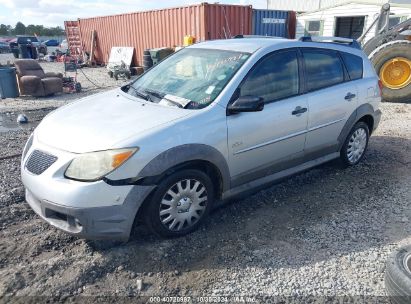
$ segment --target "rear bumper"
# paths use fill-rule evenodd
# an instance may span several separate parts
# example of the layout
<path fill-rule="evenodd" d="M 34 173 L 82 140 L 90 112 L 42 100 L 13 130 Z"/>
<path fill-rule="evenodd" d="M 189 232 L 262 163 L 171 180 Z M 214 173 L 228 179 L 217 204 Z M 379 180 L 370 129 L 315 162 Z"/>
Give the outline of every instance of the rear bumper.
<path fill-rule="evenodd" d="M 135 186 L 136 188 L 132 190 L 123 205 L 118 205 L 84 208 L 79 208 L 64 206 L 45 200 L 41 200 L 34 195 L 30 190 L 26 188 L 26 201 L 35 212 L 43 219 L 55 227 L 68 233 L 87 239 L 108 239 L 126 241 L 128 240 L 133 224 L 136 213 L 144 200 L 150 192 L 152 187 Z"/>

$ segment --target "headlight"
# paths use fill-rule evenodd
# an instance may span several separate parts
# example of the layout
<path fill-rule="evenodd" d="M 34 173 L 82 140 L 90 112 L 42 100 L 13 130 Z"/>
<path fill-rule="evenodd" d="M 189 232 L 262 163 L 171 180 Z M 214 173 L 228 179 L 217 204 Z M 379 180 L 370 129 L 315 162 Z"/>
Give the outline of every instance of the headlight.
<path fill-rule="evenodd" d="M 103 151 L 81 154 L 78 158 L 73 159 L 66 171 L 64 175 L 68 178 L 83 181 L 95 181 L 100 179 L 120 166 L 134 154 L 138 151 L 138 148 L 128 148 L 124 149 L 120 149 Z"/>
<path fill-rule="evenodd" d="M 27 141 L 23 150 L 22 157 L 23 161 L 24 160 L 33 143 L 33 133 L 32 133 Z"/>

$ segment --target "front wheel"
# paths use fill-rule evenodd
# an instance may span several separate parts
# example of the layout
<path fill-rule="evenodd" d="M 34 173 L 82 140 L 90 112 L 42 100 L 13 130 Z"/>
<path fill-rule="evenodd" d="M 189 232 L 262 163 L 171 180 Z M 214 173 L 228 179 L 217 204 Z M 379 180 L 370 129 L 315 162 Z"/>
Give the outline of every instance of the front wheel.
<path fill-rule="evenodd" d="M 163 237 L 172 237 L 181 236 L 189 233 L 198 228 L 208 215 L 214 200 L 214 192 L 213 185 L 209 177 L 204 173 L 197 170 L 187 169 L 175 173 L 165 178 L 159 185 L 152 198 L 148 203 L 145 214 L 145 220 L 148 227 L 155 233 Z"/>
<path fill-rule="evenodd" d="M 345 166 L 353 166 L 359 163 L 363 157 L 366 151 L 368 145 L 369 137 L 369 130 L 368 126 L 365 122 L 359 121 L 361 122 L 356 123 L 348 135 L 340 152 L 340 157 L 342 161 Z"/>

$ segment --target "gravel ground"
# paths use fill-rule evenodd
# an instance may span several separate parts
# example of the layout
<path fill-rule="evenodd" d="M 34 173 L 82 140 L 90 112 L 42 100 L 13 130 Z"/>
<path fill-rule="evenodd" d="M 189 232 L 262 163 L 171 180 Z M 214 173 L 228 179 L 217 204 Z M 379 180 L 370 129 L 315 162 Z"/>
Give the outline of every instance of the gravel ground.
<path fill-rule="evenodd" d="M 38 296 L 57 301 L 112 301 L 138 296 L 145 301 L 150 301 L 149 296 L 222 296 L 221 301 L 227 300 L 226 296 L 242 296 L 251 298 L 228 298 L 228 301 L 321 303 L 330 302 L 386 303 L 383 278 L 386 258 L 397 247 L 411 242 L 411 104 L 382 103 L 383 118 L 379 128 L 371 138 L 368 151 L 363 161 L 354 168 L 342 169 L 337 161 L 330 162 L 245 198 L 228 203 L 214 211 L 203 228 L 183 238 L 162 240 L 152 236 L 142 227 L 137 227 L 129 243 L 115 246 L 105 242 L 87 241 L 75 238 L 57 230 L 42 221 L 25 203 L 23 189 L 19 176 L 20 164 L 19 155 L 28 136 L 40 119 L 52 109 L 78 97 L 64 94 L 51 98 L 0 100 L 0 299 L 25 302 Z M 85 69 L 95 80 L 108 85 L 116 85 L 106 75 L 103 68 Z M 13 123 L 19 112 L 25 112 L 33 122 L 23 129 Z M 46 64 L 43 68 L 52 70 L 60 68 L 57 64 Z M 88 94 L 99 90 L 90 90 L 81 95 Z M 201 303 L 205 299 L 191 298 Z"/>

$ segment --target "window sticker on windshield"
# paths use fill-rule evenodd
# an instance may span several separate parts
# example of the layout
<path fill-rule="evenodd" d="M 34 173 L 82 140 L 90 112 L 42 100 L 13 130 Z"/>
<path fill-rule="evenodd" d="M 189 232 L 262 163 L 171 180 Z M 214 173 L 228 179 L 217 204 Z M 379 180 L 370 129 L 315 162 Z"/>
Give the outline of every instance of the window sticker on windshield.
<path fill-rule="evenodd" d="M 209 95 L 212 94 L 213 90 L 214 92 L 215 86 L 209 86 L 205 92 L 205 93 Z"/>
<path fill-rule="evenodd" d="M 208 96 L 197 102 L 199 105 L 206 104 L 208 104 L 210 102 L 211 98 L 212 97 Z"/>
<path fill-rule="evenodd" d="M 224 65 L 231 62 L 236 62 L 244 58 L 245 55 L 241 54 L 236 55 L 232 56 L 231 56 L 227 58 L 222 59 L 214 63 L 210 64 L 207 65 L 207 70 L 212 70 L 222 65 Z"/>
<path fill-rule="evenodd" d="M 191 100 L 184 98 L 176 96 L 170 94 L 166 94 L 163 98 L 172 102 L 174 102 L 180 105 L 184 108 L 185 106 L 191 102 Z"/>

